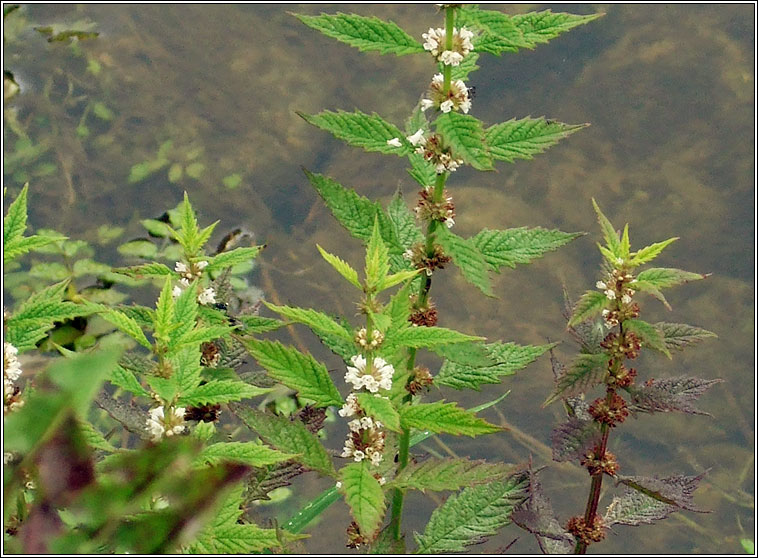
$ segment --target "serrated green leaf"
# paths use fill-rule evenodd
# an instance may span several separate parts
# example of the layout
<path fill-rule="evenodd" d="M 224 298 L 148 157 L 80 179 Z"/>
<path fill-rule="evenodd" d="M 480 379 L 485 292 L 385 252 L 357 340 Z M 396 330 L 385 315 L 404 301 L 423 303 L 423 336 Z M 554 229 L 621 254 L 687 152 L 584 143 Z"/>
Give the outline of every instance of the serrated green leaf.
<path fill-rule="evenodd" d="M 694 345 L 706 338 L 715 337 L 719 337 L 714 333 L 698 327 L 685 324 L 659 322 L 654 324 L 655 328 L 662 332 L 663 336 L 663 340 L 667 349 L 672 350 L 682 350 L 688 346 Z"/>
<path fill-rule="evenodd" d="M 474 366 L 453 362 L 447 359 L 434 379 L 434 385 L 443 385 L 458 389 L 473 389 L 478 391 L 483 384 L 499 384 L 503 376 L 508 376 L 525 367 L 556 345 L 554 344 L 535 346 L 527 345 L 523 346 L 512 343 L 494 343 L 485 346 L 492 364 L 483 366 Z"/>
<path fill-rule="evenodd" d="M 610 302 L 604 292 L 593 290 L 587 290 L 580 298 L 574 307 L 572 315 L 567 325 L 572 327 L 594 317 L 607 307 Z"/>
<path fill-rule="evenodd" d="M 244 324 L 246 333 L 263 333 L 276 330 L 286 325 L 285 322 L 273 318 L 269 318 L 255 315 L 239 315 L 234 318 L 236 319 Z"/>
<path fill-rule="evenodd" d="M 299 455 L 295 459 L 310 469 L 317 471 L 327 476 L 335 477 L 336 473 L 330 457 L 318 439 L 306 429 L 305 425 L 300 422 L 293 422 L 286 418 L 255 410 L 251 408 L 237 404 L 233 404 L 229 407 L 248 427 L 259 435 L 265 441 L 282 452 Z"/>
<path fill-rule="evenodd" d="M 4 248 L 7 243 L 17 238 L 22 237 L 26 229 L 27 217 L 27 205 L 28 183 L 26 183 L 17 197 L 9 206 L 3 222 L 3 232 Z"/>
<path fill-rule="evenodd" d="M 673 237 L 664 241 L 652 244 L 635 252 L 631 257 L 629 264 L 634 267 L 638 266 L 653 260 L 661 253 L 663 249 L 673 242 L 679 239 L 679 237 Z"/>
<path fill-rule="evenodd" d="M 143 306 L 133 304 L 131 305 L 119 305 L 116 309 L 132 319 L 134 319 L 141 328 L 151 328 L 155 318 L 155 312 L 153 309 Z"/>
<path fill-rule="evenodd" d="M 408 157 L 411 166 L 408 170 L 408 172 L 412 178 L 424 188 L 430 187 L 434 185 L 437 177 L 435 166 L 424 158 L 421 154 L 412 153 Z"/>
<path fill-rule="evenodd" d="M 339 472 L 340 480 L 342 484 L 339 490 L 344 496 L 346 502 L 350 508 L 352 516 L 358 525 L 362 535 L 371 540 L 376 534 L 381 524 L 386 508 L 386 504 L 382 487 L 379 482 L 374 476 L 370 468 L 370 463 L 365 460 L 359 463 L 352 463 L 342 468 Z"/>
<path fill-rule="evenodd" d="M 521 31 L 517 28 L 510 15 L 497 11 L 480 9 L 474 5 L 465 5 L 459 10 L 457 26 L 470 26 L 485 31 L 484 37 L 480 36 L 475 38 L 475 50 L 489 52 L 496 55 L 500 55 L 502 51 L 515 52 L 520 48 L 531 48 L 531 44 L 524 39 Z M 482 44 L 486 44 L 486 48 L 482 49 Z"/>
<path fill-rule="evenodd" d="M 281 452 L 257 442 L 222 442 L 207 446 L 202 450 L 193 463 L 194 467 L 213 466 L 225 461 L 237 462 L 256 467 L 262 467 L 286 461 L 292 459 L 295 455 Z"/>
<path fill-rule="evenodd" d="M 503 230 L 494 230 L 484 229 L 470 240 L 482 254 L 486 262 L 496 271 L 505 266 L 515 268 L 517 264 L 526 264 L 550 251 L 553 251 L 582 235 L 584 233 L 566 233 L 556 229 L 550 230 L 539 227 L 531 228 L 522 227 Z"/>
<path fill-rule="evenodd" d="M 444 552 L 463 552 L 466 546 L 479 543 L 486 537 L 494 534 L 500 528 L 510 523 L 513 510 L 527 499 L 528 475 L 519 472 L 504 480 L 475 486 L 464 489 L 460 494 L 452 496 L 443 504 L 433 512 L 423 535 L 414 534 L 418 546 L 416 554 L 438 554 Z"/>
<path fill-rule="evenodd" d="M 383 348 L 389 350 L 400 347 L 417 348 L 432 347 L 442 345 L 446 345 L 471 341 L 480 341 L 485 338 L 465 334 L 454 330 L 438 327 L 416 327 L 409 324 L 408 326 L 388 333 L 383 344 Z"/>
<path fill-rule="evenodd" d="M 237 265 L 241 263 L 246 263 L 256 258 L 257 256 L 265 246 L 254 246 L 252 247 L 241 247 L 223 252 L 209 259 L 208 265 L 205 271 L 208 273 Z"/>
<path fill-rule="evenodd" d="M 314 359 L 311 355 L 302 353 L 291 347 L 286 347 L 280 343 L 262 340 L 246 339 L 243 343 L 248 352 L 266 369 L 273 378 L 290 388 L 297 391 L 301 397 L 313 400 L 319 406 L 324 407 L 332 405 L 341 406 L 344 402 L 331 379 L 325 366 Z"/>
<path fill-rule="evenodd" d="M 396 192 L 388 206 L 387 213 L 394 229 L 395 235 L 398 240 L 400 247 L 405 250 L 410 248 L 413 244 L 424 241 L 424 236 L 421 230 L 416 224 L 414 214 L 407 207 L 400 192 Z"/>
<path fill-rule="evenodd" d="M 473 367 L 486 367 L 493 366 L 498 363 L 491 357 L 487 346 L 482 343 L 476 342 L 467 342 L 441 346 L 430 349 L 440 356 L 454 363 L 460 364 Z"/>
<path fill-rule="evenodd" d="M 662 353 L 670 359 L 673 358 L 666 346 L 664 339 L 663 332 L 659 330 L 653 325 L 642 320 L 636 319 L 628 319 L 623 322 L 623 329 L 635 333 L 642 343 L 642 345 L 658 351 Z"/>
<path fill-rule="evenodd" d="M 354 190 L 348 189 L 331 179 L 305 170 L 306 175 L 313 186 L 325 202 L 335 217 L 354 237 L 367 242 L 372 233 L 374 221 L 378 219 L 382 239 L 390 249 L 390 253 L 402 253 L 403 249 L 400 246 L 395 236 L 392 224 L 383 212 L 381 205 L 357 194 Z"/>
<path fill-rule="evenodd" d="M 527 117 L 519 120 L 514 119 L 494 125 L 486 129 L 484 133 L 485 140 L 492 158 L 512 163 L 517 159 L 525 159 L 529 160 L 573 133 L 588 126 L 589 124 L 571 125 L 542 118 L 535 118 Z"/>
<path fill-rule="evenodd" d="M 593 197 L 592 201 L 606 244 L 609 254 L 604 252 L 604 256 L 613 264 L 615 264 L 615 258 L 622 258 L 621 245 L 618 233 L 611 223 L 602 212 Z"/>
<path fill-rule="evenodd" d="M 169 352 L 172 353 L 178 349 L 188 345 L 197 345 L 217 339 L 221 338 L 232 332 L 235 328 L 225 325 L 214 325 L 205 327 L 198 327 L 190 331 L 178 338 L 172 340 L 169 346 Z"/>
<path fill-rule="evenodd" d="M 594 385 L 602 381 L 607 372 L 608 355 L 604 353 L 598 353 L 596 354 L 579 354 L 573 361 L 571 366 L 563 376 L 559 377 L 556 383 L 556 387 L 554 391 L 543 404 L 544 407 L 560 397 L 569 397 L 585 391 Z"/>
<path fill-rule="evenodd" d="M 549 10 L 544 11 L 513 15 L 511 20 L 521 32 L 525 40 L 533 45 L 544 43 L 575 27 L 589 22 L 602 16 L 602 13 L 583 15 L 579 15 L 564 13 L 553 13 Z"/>
<path fill-rule="evenodd" d="M 111 372 L 108 380 L 113 384 L 138 396 L 150 397 L 150 394 L 144 389 L 135 376 L 133 372 L 121 366 L 117 366 Z"/>
<path fill-rule="evenodd" d="M 398 413 L 389 399 L 371 393 L 363 392 L 359 392 L 355 394 L 359 405 L 365 414 L 381 422 L 389 429 L 395 432 L 400 432 L 400 418 Z"/>
<path fill-rule="evenodd" d="M 4 247 L 3 252 L 4 264 L 8 263 L 19 256 L 57 242 L 66 238 L 62 236 L 58 237 L 54 237 L 37 235 L 32 235 L 27 237 L 17 237 L 7 242 L 4 241 Z"/>
<path fill-rule="evenodd" d="M 640 272 L 637 276 L 637 282 L 629 285 L 636 290 L 646 291 L 651 286 L 657 289 L 667 288 L 693 281 L 707 278 L 710 274 L 705 274 L 695 273 L 673 268 L 650 268 Z"/>
<path fill-rule="evenodd" d="M 352 331 L 347 330 L 326 314 L 315 310 L 296 307 L 280 306 L 271 303 L 263 302 L 267 307 L 273 311 L 278 313 L 288 319 L 295 322 L 305 324 L 315 332 L 320 332 L 338 337 L 348 341 L 353 341 L 353 336 Z"/>
<path fill-rule="evenodd" d="M 628 261 L 630 257 L 630 247 L 629 230 L 629 226 L 627 222 L 624 228 L 621 237 L 620 247 L 621 257 L 624 261 Z"/>
<path fill-rule="evenodd" d="M 376 113 L 369 115 L 359 111 L 347 112 L 341 110 L 336 112 L 326 111 L 313 115 L 298 112 L 297 114 L 309 123 L 328 132 L 352 146 L 360 147 L 369 152 L 377 152 L 405 157 L 413 151 L 413 147 L 398 127 L 386 121 Z M 389 140 L 398 139 L 401 143 L 400 147 L 389 144 Z"/>
<path fill-rule="evenodd" d="M 365 268 L 366 288 L 367 292 L 371 293 L 375 292 L 379 289 L 390 269 L 389 260 L 389 252 L 387 247 L 382 240 L 380 232 L 378 218 L 373 223 L 372 233 L 368 241 L 366 249 Z"/>
<path fill-rule="evenodd" d="M 400 416 L 402 428 L 415 428 L 419 430 L 426 430 L 436 433 L 446 433 L 458 435 L 476 436 L 501 431 L 500 427 L 493 425 L 461 408 L 454 402 L 446 403 L 440 401 L 432 403 L 422 403 L 414 405 L 404 405 L 398 409 Z"/>
<path fill-rule="evenodd" d="M 453 490 L 501 479 L 511 473 L 511 467 L 503 463 L 488 463 L 483 460 L 471 461 L 464 458 L 430 458 L 420 463 L 411 463 L 405 468 L 388 484 L 388 488 L 396 488 L 401 490 L 440 491 Z"/>
<path fill-rule="evenodd" d="M 479 67 L 476 63 L 479 57 L 478 53 L 474 52 L 469 52 L 464 58 L 458 66 L 451 66 L 451 81 L 459 80 L 466 81 L 468 78 L 469 74 L 479 69 Z M 444 64 L 440 62 L 439 65 L 439 73 L 444 73 Z M 411 133 L 415 132 L 414 129 Z"/>
<path fill-rule="evenodd" d="M 102 433 L 98 430 L 89 422 L 80 418 L 77 422 L 81 436 L 91 448 L 109 453 L 112 453 L 118 450 L 111 443 L 106 440 Z"/>
<path fill-rule="evenodd" d="M 357 271 L 346 262 L 340 258 L 326 251 L 317 244 L 317 248 L 324 259 L 347 280 L 353 285 L 361 290 L 362 287 L 358 278 Z"/>
<path fill-rule="evenodd" d="M 142 330 L 135 320 L 121 312 L 113 309 L 108 309 L 98 314 L 104 319 L 129 336 L 134 339 L 145 348 L 152 349 L 152 346 Z"/>
<path fill-rule="evenodd" d="M 484 132 L 481 121 L 470 115 L 452 112 L 440 114 L 435 121 L 436 131 L 443 136 L 445 144 L 452 148 L 454 157 L 459 157 L 478 170 L 493 170 L 492 160 L 489 153 Z"/>
<path fill-rule="evenodd" d="M 242 508 L 244 484 L 239 484 L 230 490 L 229 494 L 223 499 L 211 521 L 199 534 L 195 540 L 185 548 L 185 552 L 195 554 L 244 554 L 259 553 L 265 550 L 281 548 L 279 534 L 276 529 L 263 529 L 253 524 L 238 524 L 238 519 L 243 512 Z"/>
<path fill-rule="evenodd" d="M 421 270 L 419 269 L 415 269 L 411 270 L 402 270 L 387 276 L 382 280 L 378 288 L 381 290 L 386 290 L 398 284 L 406 282 L 418 277 Z"/>
<path fill-rule="evenodd" d="M 444 227 L 437 227 L 437 240 L 442 247 L 446 255 L 450 256 L 467 281 L 481 290 L 485 295 L 494 297 L 488 272 L 488 265 L 483 255 L 470 239 L 465 239 L 453 233 Z"/>
<path fill-rule="evenodd" d="M 408 318 L 411 312 L 411 302 L 410 297 L 411 289 L 409 284 L 407 284 L 391 297 L 389 303 L 383 308 L 383 314 L 390 318 L 390 326 L 384 333 L 392 335 L 396 330 L 407 327 L 408 323 Z"/>
<path fill-rule="evenodd" d="M 121 268 L 113 268 L 114 272 L 126 275 L 130 277 L 140 278 L 173 276 L 177 275 L 165 265 L 157 262 L 151 262 L 145 264 Z"/>
<path fill-rule="evenodd" d="M 384 21 L 375 17 L 366 17 L 352 14 L 337 13 L 332 15 L 324 14 L 312 16 L 293 14 L 303 23 L 319 31 L 325 35 L 357 48 L 361 51 L 375 50 L 383 54 L 394 54 L 399 56 L 419 52 L 424 52 L 423 46 L 394 23 L 390 21 Z"/>
<path fill-rule="evenodd" d="M 194 344 L 193 346 L 185 347 L 170 357 L 173 371 L 173 378 L 178 386 L 180 393 L 190 393 L 194 391 L 200 383 L 202 370 L 201 359 L 201 351 L 198 344 Z"/>
<path fill-rule="evenodd" d="M 211 380 L 180 396 L 177 404 L 197 406 L 225 403 L 256 397 L 266 393 L 270 393 L 271 389 L 257 387 L 240 381 L 230 380 Z"/>
<path fill-rule="evenodd" d="M 167 276 L 158 299 L 156 306 L 154 326 L 154 335 L 155 339 L 165 344 L 170 341 L 170 334 L 179 324 L 174 323 L 174 312 L 175 302 L 172 293 L 172 278 Z"/>

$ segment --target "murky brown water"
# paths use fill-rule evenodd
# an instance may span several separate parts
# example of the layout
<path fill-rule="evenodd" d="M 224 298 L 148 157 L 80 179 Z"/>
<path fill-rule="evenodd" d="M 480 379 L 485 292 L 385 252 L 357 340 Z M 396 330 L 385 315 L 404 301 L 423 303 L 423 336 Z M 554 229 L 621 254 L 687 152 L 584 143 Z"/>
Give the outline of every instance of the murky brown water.
<path fill-rule="evenodd" d="M 593 124 L 534 160 L 498 165 L 497 173 L 458 172 L 449 183 L 457 202 L 456 231 L 466 237 L 484 227 L 538 226 L 591 233 L 530 266 L 506 271 L 495 279 L 496 303 L 469 289 L 453 272 L 437 275 L 433 289 L 443 324 L 496 339 L 529 344 L 564 338 L 560 354 L 571 355 L 561 316 L 561 282 L 574 294 L 594 285 L 599 257 L 593 243 L 599 237 L 590 201 L 593 196 L 618 227 L 628 220 L 635 246 L 674 236 L 682 237 L 659 259 L 660 265 L 714 273 L 707 281 L 681 287 L 667 295 L 675 311 L 670 314 L 651 299 L 642 307 L 647 319 L 694 323 L 718 333 L 718 338 L 667 360 L 649 357 L 637 367 L 644 378 L 685 374 L 726 379 L 703 398 L 700 406 L 715 417 L 644 416 L 614 432 L 612 446 L 627 474 L 709 473 L 695 499 L 713 514 L 682 515 L 640 530 L 622 528 L 597 550 L 614 553 L 740 553 L 739 538 L 754 526 L 754 142 L 753 5 L 706 6 L 626 5 L 558 7 L 576 13 L 608 12 L 605 17 L 526 53 L 483 58 L 471 81 L 476 88 L 473 113 L 489 124 L 528 115 Z M 55 228 L 72 237 L 92 238 L 97 225 L 112 224 L 127 227 L 125 238 L 142 235 L 138 219 L 155 216 L 176 205 L 186 189 L 205 222 L 221 219 L 226 229 L 245 224 L 269 245 L 255 278 L 269 299 L 351 315 L 355 311 L 340 281 L 317 256 L 316 243 L 352 262 L 361 259 L 360 245 L 341 230 L 312 191 L 298 167 L 324 173 L 370 197 L 386 201 L 398 187 L 411 197 L 416 190 L 399 159 L 360 152 L 307 125 L 293 112 L 356 108 L 401 123 L 424 89 L 434 67 L 425 56 L 395 58 L 357 52 L 299 24 L 288 12 L 353 11 L 390 18 L 417 36 L 440 20 L 431 6 L 147 5 L 32 5 L 7 18 L 4 62 L 23 88 L 6 109 L 4 182 L 12 196 L 29 179 L 32 226 Z M 513 432 L 474 440 L 443 440 L 457 454 L 518 462 L 532 454 L 538 464 L 550 464 L 545 445 L 560 413 L 557 407 L 539 408 L 553 382 L 548 360 L 543 358 L 520 374 L 482 393 L 463 393 L 462 404 L 475 405 L 509 389 L 513 392 L 499 407 Z M 563 518 L 585 505 L 587 474 L 570 467 L 550 467 L 544 482 Z M 77 20 L 96 22 L 101 37 L 75 46 L 46 42 L 32 26 Z M 313 552 L 344 552 L 341 530 L 348 513 L 340 503 L 323 520 L 335 529 L 316 529 L 304 549 Z M 519 537 L 511 552 L 537 552 L 534 542 L 513 526 L 471 552 L 494 551 Z M 133 165 L 155 158 L 160 146 L 170 140 L 167 166 L 141 181 L 128 181 Z M 420 530 L 435 502 L 421 495 L 409 498 L 408 528 Z M 329 482 L 311 479 L 295 486 L 299 496 L 313 496 Z M 303 342 L 334 369 L 339 363 L 301 330 Z M 176 163 L 186 171 L 174 184 L 168 180 L 169 168 Z M 23 134 L 39 149 L 32 156 L 21 153 Z M 514 14 L 544 7 L 508 5 L 502 9 Z M 121 261 L 115 251 L 103 250 L 102 259 Z M 491 421 L 504 420 L 494 411 L 486 412 Z M 431 442 L 426 447 L 443 453 L 447 450 Z"/>

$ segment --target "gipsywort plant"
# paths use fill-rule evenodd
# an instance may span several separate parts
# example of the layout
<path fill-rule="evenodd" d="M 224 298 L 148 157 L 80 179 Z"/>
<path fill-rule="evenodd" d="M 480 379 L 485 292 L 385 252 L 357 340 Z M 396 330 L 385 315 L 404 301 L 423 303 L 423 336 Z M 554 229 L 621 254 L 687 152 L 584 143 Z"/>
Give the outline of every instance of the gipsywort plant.
<path fill-rule="evenodd" d="M 643 346 L 666 353 L 713 334 L 690 325 L 642 322 L 633 295 L 647 291 L 665 302 L 660 289 L 702 276 L 671 269 L 649 269 L 634 275 L 636 267 L 652 260 L 670 241 L 631 252 L 627 228 L 620 236 L 598 210 L 605 239 L 606 268 L 596 290 L 582 296 L 568 322 L 583 351 L 558 380 L 552 399 L 564 398 L 570 420 L 555 430 L 555 458 L 576 457 L 592 476 L 587 512 L 563 526 L 552 516 L 532 468 L 459 458 L 411 457 L 410 447 L 433 434 L 480 436 L 501 430 L 475 414 L 505 397 L 469 410 L 447 400 L 424 400 L 432 387 L 478 390 L 522 369 L 554 346 L 495 342 L 437 325 L 438 311 L 431 297 L 432 276 L 451 263 L 483 294 L 493 296 L 490 273 L 528 263 L 580 235 L 542 228 L 484 229 L 468 239 L 455 234 L 455 195 L 447 180 L 463 164 L 486 172 L 498 161 L 527 160 L 583 126 L 529 117 L 487 126 L 479 120 L 467 80 L 481 53 L 500 54 L 534 47 L 597 17 L 539 12 L 513 16 L 472 6 L 440 5 L 441 27 L 430 27 L 419 42 L 390 21 L 349 14 L 296 16 L 305 24 L 361 50 L 430 56 L 436 69 L 402 130 L 375 113 L 327 111 L 301 117 L 354 146 L 408 159 L 410 176 L 421 186 L 413 212 L 398 192 L 386 208 L 327 177 L 306 170 L 306 176 L 340 223 L 367 246 L 362 274 L 349 262 L 319 246 L 322 257 L 355 291 L 359 322 L 312 309 L 266 303 L 282 320 L 258 315 L 258 306 L 238 294 L 234 270 L 250 264 L 263 248 L 222 242 L 214 252 L 207 247 L 217 223 L 201 228 L 188 197 L 165 220 L 144 222 L 163 247 L 133 242 L 122 245 L 122 254 L 142 257 L 140 264 L 112 269 L 93 261 L 67 267 L 59 282 L 36 291 L 5 315 L 4 371 L 6 549 L 33 553 L 154 552 L 241 553 L 288 550 L 306 526 L 341 497 L 355 520 L 346 526 L 348 546 L 400 553 L 409 549 L 401 526 L 407 491 L 458 491 L 433 512 L 423 532 L 414 534 L 416 553 L 458 552 L 485 539 L 512 520 L 536 535 L 543 550 L 582 552 L 612 524 L 650 522 L 679 507 L 691 508 L 690 496 L 698 477 L 621 477 L 607 448 L 610 430 L 632 413 L 671 410 L 698 412 L 691 402 L 713 382 L 681 377 L 634 386 L 635 370 L 624 366 Z M 282 525 L 257 525 L 248 509 L 308 470 L 330 479 L 332 486 Z M 4 219 L 4 262 L 53 245 L 67 259 L 75 246 L 56 233 L 26 236 L 26 186 Z M 345 364 L 336 377 L 313 356 L 280 342 L 259 337 L 294 322 L 308 326 Z M 92 296 L 73 283 L 84 272 L 106 285 L 118 276 L 124 286 L 155 284 L 160 290 L 154 305 L 122 304 L 122 297 Z M 64 347 L 51 332 L 73 318 L 115 334 Z M 19 353 L 55 348 L 65 358 L 25 383 Z M 296 409 L 287 416 L 248 402 L 252 398 L 271 395 L 278 383 L 295 393 Z M 602 479 L 607 473 L 630 488 L 601 517 L 597 512 Z M 336 409 L 343 436 L 336 451 L 327 447 L 321 433 L 330 408 Z M 436 372 L 416 364 L 419 351 L 431 350 L 444 360 Z M 575 397 L 597 383 L 605 385 L 606 395 L 589 404 Z M 251 355 L 265 371 L 245 371 L 245 355 Z M 608 331 L 585 323 L 599 314 Z"/>
<path fill-rule="evenodd" d="M 568 419 L 552 432 L 553 458 L 557 461 L 575 460 L 589 472 L 591 482 L 584 514 L 573 517 L 563 526 L 555 518 L 534 471 L 530 471 L 530 494 L 528 502 L 514 514 L 514 521 L 535 535 L 541 549 L 547 553 L 584 553 L 589 545 L 601 541 L 613 525 L 638 525 L 663 519 L 676 510 L 701 511 L 693 503 L 693 493 L 705 473 L 696 476 L 676 475 L 661 478 L 621 474 L 616 456 L 608 450 L 610 433 L 632 414 L 667 412 L 705 414 L 693 404 L 707 389 L 720 380 L 680 376 L 668 378 L 649 378 L 640 384 L 641 373 L 625 364 L 639 357 L 641 349 L 652 350 L 671 358 L 671 351 L 683 349 L 715 334 L 699 327 L 678 323 L 660 322 L 652 324 L 640 319 L 640 306 L 634 297 L 639 293 L 650 294 L 671 310 L 661 290 L 692 281 L 704 279 L 707 275 L 670 268 L 636 269 L 655 259 L 676 237 L 631 252 L 628 224 L 620 235 L 593 200 L 605 243 L 597 245 L 603 257 L 602 274 L 594 289 L 585 292 L 567 316 L 569 330 L 582 349 L 568 368 L 553 359 L 556 388 L 545 404 L 562 399 Z M 623 494 L 613 497 L 604 514 L 599 513 L 601 490 L 605 475 L 624 486 Z M 597 386 L 604 388 L 604 393 L 589 404 L 585 398 Z"/>
<path fill-rule="evenodd" d="M 489 478 L 467 460 L 411 462 L 408 455 L 412 429 L 470 435 L 479 434 L 463 426 L 473 420 L 449 403 L 420 403 L 420 399 L 428 386 L 477 389 L 515 372 L 549 349 L 551 345 L 521 346 L 511 343 L 476 344 L 451 337 L 449 332 L 436 327 L 438 311 L 430 296 L 433 274 L 452 262 L 466 280 L 489 296 L 493 296 L 489 272 L 526 263 L 577 238 L 578 234 L 538 228 L 483 230 L 469 239 L 454 234 L 455 208 L 453 192 L 447 189 L 448 178 L 463 164 L 482 171 L 493 170 L 495 162 L 529 158 L 583 127 L 537 118 L 512 120 L 488 127 L 473 115 L 472 92 L 466 82 L 481 53 L 501 54 L 535 46 L 596 17 L 543 12 L 511 17 L 500 12 L 459 5 L 441 5 L 442 27 L 430 27 L 420 43 L 394 23 L 352 14 L 297 15 L 303 23 L 360 50 L 399 55 L 419 53 L 432 57 L 437 69 L 403 130 L 375 113 L 328 111 L 301 115 L 305 120 L 356 147 L 409 159 L 409 174 L 421 187 L 413 215 L 397 193 L 385 212 L 380 205 L 320 174 L 305 172 L 340 224 L 374 251 L 378 234 L 387 253 L 387 271 L 396 274 L 419 271 L 384 309 L 373 300 L 374 286 L 366 281 L 361 309 L 368 323 L 354 337 L 364 351 L 359 356 L 337 350 L 352 362 L 345 379 L 356 386 L 389 390 L 390 416 L 399 415 L 393 430 L 385 414 L 378 422 L 397 433 L 396 466 L 390 472 L 375 471 L 379 480 L 366 499 L 371 467 L 381 467 L 380 453 L 363 454 L 388 445 L 386 436 L 375 431 L 377 398 L 353 393 L 339 414 L 353 418 L 343 454 L 362 464 L 364 482 L 354 482 L 354 464 L 343 468 L 351 482 L 338 482 L 355 520 L 349 535 L 351 546 L 375 542 L 384 512 L 383 482 L 394 475 L 384 486 L 392 488 L 389 524 L 379 545 L 394 551 L 405 550 L 401 521 L 406 490 L 449 490 L 475 483 L 434 512 L 424 533 L 416 535 L 417 552 L 460 551 L 507 523 L 513 506 L 523 499 L 525 476 L 520 471 L 503 478 Z M 429 347 L 446 359 L 436 375 L 415 363 L 418 349 Z M 327 259 L 356 287 L 356 276 L 330 255 Z M 362 379 L 367 372 L 375 377 L 366 384 Z M 381 439 L 376 447 L 368 442 Z"/>

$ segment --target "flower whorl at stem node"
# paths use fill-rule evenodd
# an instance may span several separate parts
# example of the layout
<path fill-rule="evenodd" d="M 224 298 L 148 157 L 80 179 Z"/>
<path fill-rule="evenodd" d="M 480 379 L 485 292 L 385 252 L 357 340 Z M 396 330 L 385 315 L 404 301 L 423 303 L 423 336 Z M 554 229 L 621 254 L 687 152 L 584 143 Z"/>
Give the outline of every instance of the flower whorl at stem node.
<path fill-rule="evenodd" d="M 587 469 L 590 475 L 593 476 L 604 473 L 614 477 L 620 468 L 617 462 L 614 454 L 608 451 L 603 452 L 601 447 L 595 446 L 592 450 L 588 451 L 584 457 L 580 460 L 580 464 Z"/>
<path fill-rule="evenodd" d="M 424 49 L 432 54 L 436 59 L 444 64 L 452 66 L 458 66 L 462 61 L 474 48 L 471 38 L 475 37 L 473 33 L 464 27 L 460 29 L 453 28 L 452 50 L 445 50 L 446 37 L 446 33 L 445 29 L 439 28 L 429 28 L 428 32 L 421 34 L 424 41 L 423 45 Z"/>
<path fill-rule="evenodd" d="M 460 111 L 464 113 L 468 113 L 471 107 L 471 99 L 469 94 L 469 90 L 463 80 L 455 80 L 450 83 L 449 91 L 445 92 L 444 87 L 444 80 L 442 74 L 434 74 L 428 93 L 429 98 L 421 100 L 421 107 L 422 111 L 434 107 L 445 113 L 451 112 L 451 110 Z"/>
<path fill-rule="evenodd" d="M 452 196 L 450 196 L 448 190 L 443 190 L 441 201 L 435 201 L 433 189 L 425 188 L 419 191 L 419 200 L 414 210 L 419 220 L 424 221 L 438 221 L 444 223 L 449 229 L 454 225 L 455 207 Z"/>
<path fill-rule="evenodd" d="M 403 254 L 404 258 L 408 259 L 415 269 L 424 269 L 427 276 L 431 276 L 435 269 L 444 269 L 445 264 L 451 261 L 450 257 L 444 254 L 443 248 L 440 245 L 434 244 L 434 253 L 430 256 L 427 254 L 425 245 L 422 243 L 416 243 L 408 250 Z"/>
<path fill-rule="evenodd" d="M 581 543 L 586 546 L 594 542 L 598 542 L 604 539 L 605 532 L 602 520 L 599 516 L 595 517 L 593 525 L 588 526 L 583 516 L 577 516 L 570 518 L 566 526 L 566 530 L 570 533 Z"/>

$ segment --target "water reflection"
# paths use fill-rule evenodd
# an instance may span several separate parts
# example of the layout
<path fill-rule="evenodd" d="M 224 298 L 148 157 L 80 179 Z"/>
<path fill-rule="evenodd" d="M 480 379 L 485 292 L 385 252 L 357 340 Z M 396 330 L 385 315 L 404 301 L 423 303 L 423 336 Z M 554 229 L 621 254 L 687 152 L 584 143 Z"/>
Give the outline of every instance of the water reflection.
<path fill-rule="evenodd" d="M 739 552 L 740 523 L 747 533 L 753 529 L 754 335 L 753 310 L 754 230 L 753 27 L 750 6 L 610 5 L 604 18 L 527 53 L 483 58 L 472 82 L 478 90 L 472 113 L 491 123 L 531 114 L 593 125 L 533 161 L 521 161 L 488 174 L 460 171 L 450 182 L 457 199 L 457 231 L 465 236 L 481 229 L 533 225 L 591 234 L 529 267 L 506 272 L 495 280 L 496 304 L 471 291 L 453 273 L 441 275 L 434 288 L 443 325 L 522 344 L 562 337 L 561 282 L 574 294 L 595 283 L 597 229 L 589 200 L 594 196 L 615 223 L 629 222 L 637 246 L 672 236 L 682 237 L 660 260 L 661 265 L 714 273 L 710 280 L 671 291 L 672 316 L 651 301 L 643 306 L 648 319 L 694 323 L 717 332 L 720 338 L 668 361 L 646 360 L 647 377 L 683 374 L 727 379 L 704 398 L 701 406 L 715 417 L 643 416 L 613 437 L 626 474 L 694 473 L 712 468 L 695 502 L 715 513 L 673 519 L 639 533 L 623 528 L 602 547 L 606 552 L 675 553 Z M 186 189 L 206 222 L 220 219 L 229 229 L 243 224 L 269 245 L 256 279 L 270 299 L 352 315 L 355 310 L 314 250 L 317 243 L 351 261 L 360 261 L 360 245 L 339 229 L 307 184 L 299 166 L 329 175 L 371 198 L 387 200 L 398 187 L 410 198 L 416 190 L 401 161 L 348 148 L 302 121 L 294 112 L 359 108 L 401 123 L 424 89 L 433 70 L 428 58 L 364 55 L 302 26 L 286 10 L 314 13 L 338 8 L 318 5 L 29 5 L 6 22 L 5 68 L 12 70 L 23 90 L 5 109 L 5 184 L 13 195 L 27 179 L 32 183 L 30 223 L 57 228 L 72 237 L 90 238 L 98 224 L 125 225 L 129 234 L 141 234 L 138 221 L 174 206 Z M 539 464 L 549 462 L 545 444 L 559 411 L 538 407 L 552 385 L 549 364 L 543 359 L 496 390 L 513 390 L 501 409 L 513 432 L 480 440 L 444 440 L 455 453 L 518 462 L 531 453 Z M 557 511 L 566 517 L 582 506 L 587 485 L 584 473 L 553 467 L 544 480 Z M 340 11 L 388 16 L 416 36 L 436 21 L 431 5 L 339 6 Z M 63 22 L 95 21 L 101 37 L 78 45 L 46 42 L 31 26 Z M 521 536 L 511 551 L 534 552 L 537 547 L 517 530 L 509 528 L 475 551 L 494 550 Z M 313 537 L 304 547 L 312 552 L 343 552 L 341 537 Z M 407 522 L 418 530 L 435 503 L 414 494 L 408 508 L 420 511 Z M 165 159 L 159 169 L 135 180 L 134 166 Z M 336 369 L 340 363 L 305 335 L 315 354 Z M 325 483 L 308 479 L 295 487 L 313 496 Z M 325 521 L 346 525 L 346 510 L 335 506 Z M 489 394 L 464 394 L 465 405 L 481 403 Z M 576 14 L 600 11 L 592 6 L 571 6 Z M 103 253 L 102 258 L 120 262 L 116 253 Z M 517 6 L 503 6 L 510 13 L 525 11 Z"/>

